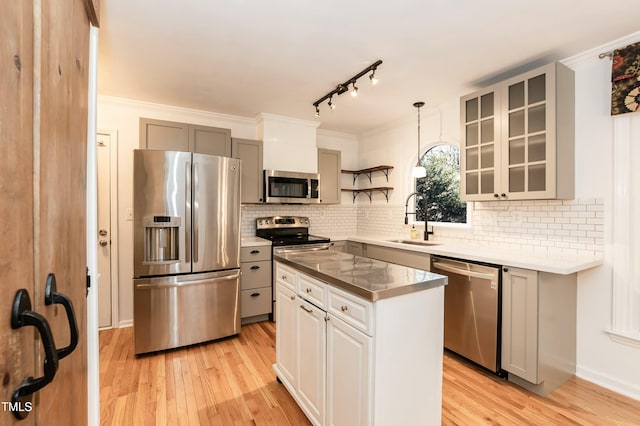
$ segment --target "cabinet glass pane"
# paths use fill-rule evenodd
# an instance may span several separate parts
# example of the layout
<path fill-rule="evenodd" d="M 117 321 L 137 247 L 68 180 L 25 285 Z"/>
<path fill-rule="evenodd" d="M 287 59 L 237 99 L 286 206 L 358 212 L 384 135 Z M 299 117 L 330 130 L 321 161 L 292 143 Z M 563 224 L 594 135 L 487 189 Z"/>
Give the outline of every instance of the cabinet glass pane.
<path fill-rule="evenodd" d="M 481 172 L 481 194 L 489 194 L 494 193 L 494 174 L 493 169 L 489 171 L 485 171 Z"/>
<path fill-rule="evenodd" d="M 494 166 L 494 144 L 483 146 L 481 148 L 481 168 L 489 168 Z"/>
<path fill-rule="evenodd" d="M 481 109 L 480 114 L 481 118 L 486 118 L 494 115 L 494 93 L 489 93 L 482 96 L 480 105 Z"/>
<path fill-rule="evenodd" d="M 528 80 L 528 104 L 531 104 L 539 102 L 544 101 L 546 96 L 545 91 L 545 75 L 543 74 L 532 78 Z"/>
<path fill-rule="evenodd" d="M 523 107 L 525 105 L 524 98 L 524 82 L 520 82 L 513 85 L 509 86 L 509 109 L 511 110 L 517 108 Z"/>
<path fill-rule="evenodd" d="M 466 194 L 478 194 L 478 174 L 477 172 L 473 172 L 471 173 L 467 173 L 466 176 Z"/>
<path fill-rule="evenodd" d="M 546 112 L 545 103 L 528 109 L 528 132 L 532 133 L 546 130 L 545 129 L 546 122 L 545 115 L 545 110 Z"/>
<path fill-rule="evenodd" d="M 466 150 L 466 169 L 469 170 L 475 170 L 479 168 L 478 165 L 478 148 L 471 148 Z"/>
<path fill-rule="evenodd" d="M 477 145 L 478 143 L 478 123 L 472 123 L 474 124 L 470 124 L 466 125 L 466 145 L 469 146 Z"/>
<path fill-rule="evenodd" d="M 525 171 L 524 167 L 509 168 L 509 192 L 524 192 L 525 184 L 524 185 L 525 177 Z"/>
<path fill-rule="evenodd" d="M 480 137 L 481 143 L 494 142 L 494 119 L 488 119 L 481 121 L 481 135 Z"/>
<path fill-rule="evenodd" d="M 528 173 L 528 191 L 544 191 L 546 183 L 545 181 L 546 175 L 546 168 L 544 164 L 535 165 L 529 166 Z"/>
<path fill-rule="evenodd" d="M 524 135 L 524 109 L 519 111 L 515 112 L 509 114 L 509 137 L 512 137 Z"/>
<path fill-rule="evenodd" d="M 474 121 L 478 119 L 478 100 L 479 99 L 476 98 L 466 101 L 466 112 L 465 116 L 466 118 L 466 122 Z"/>
<path fill-rule="evenodd" d="M 525 159 L 525 140 L 522 138 L 518 139 L 512 140 L 509 141 L 509 165 L 520 164 L 524 163 Z"/>
<path fill-rule="evenodd" d="M 546 158 L 546 134 L 540 134 L 530 137 L 529 136 L 528 151 L 528 162 L 540 161 L 544 161 Z"/>

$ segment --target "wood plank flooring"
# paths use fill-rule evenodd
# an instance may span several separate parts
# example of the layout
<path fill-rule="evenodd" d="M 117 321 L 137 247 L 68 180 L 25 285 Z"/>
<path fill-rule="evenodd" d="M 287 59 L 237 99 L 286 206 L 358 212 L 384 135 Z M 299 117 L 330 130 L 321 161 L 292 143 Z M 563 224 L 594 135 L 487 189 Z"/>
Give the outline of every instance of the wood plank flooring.
<path fill-rule="evenodd" d="M 277 383 L 271 367 L 275 360 L 275 323 L 263 322 L 242 327 L 241 336 L 200 345 L 134 358 L 132 327 L 100 332 L 101 425 L 309 425 L 308 420 L 282 385 Z M 542 398 L 485 372 L 453 355 L 445 353 L 443 384 L 443 425 L 640 425 L 640 402 L 619 395 L 575 377 L 546 398 Z"/>

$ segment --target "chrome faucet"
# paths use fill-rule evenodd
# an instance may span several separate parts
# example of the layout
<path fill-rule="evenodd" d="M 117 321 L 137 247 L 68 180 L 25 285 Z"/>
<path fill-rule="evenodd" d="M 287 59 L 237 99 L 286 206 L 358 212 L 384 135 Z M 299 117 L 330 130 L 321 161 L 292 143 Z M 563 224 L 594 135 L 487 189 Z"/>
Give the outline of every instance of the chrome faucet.
<path fill-rule="evenodd" d="M 412 212 L 408 212 L 408 204 L 411 197 L 414 196 L 416 197 L 416 202 L 418 197 L 422 197 L 426 201 L 424 198 L 424 195 L 417 192 L 413 192 L 406 198 L 405 209 L 405 214 L 404 223 L 408 225 L 408 215 L 416 215 L 417 219 L 417 211 Z M 427 214 L 426 203 L 425 201 L 424 215 L 425 228 L 424 235 L 424 240 L 427 241 L 430 234 L 433 234 L 433 231 L 428 231 L 428 223 Z M 417 207 L 417 201 L 416 203 L 416 209 Z"/>

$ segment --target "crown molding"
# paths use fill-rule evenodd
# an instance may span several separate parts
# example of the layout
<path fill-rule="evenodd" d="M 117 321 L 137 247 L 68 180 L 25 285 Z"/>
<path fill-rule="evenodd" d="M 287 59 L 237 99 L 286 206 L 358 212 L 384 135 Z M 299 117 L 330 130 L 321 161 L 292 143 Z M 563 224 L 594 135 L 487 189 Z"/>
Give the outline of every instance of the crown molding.
<path fill-rule="evenodd" d="M 118 107 L 123 107 L 149 109 L 153 109 L 157 111 L 172 113 L 181 113 L 207 120 L 216 119 L 238 123 L 244 125 L 255 125 L 256 121 L 252 118 L 220 113 L 216 112 L 182 107 L 156 103 L 127 98 L 123 98 L 104 95 L 98 95 L 98 104 L 111 105 Z"/>
<path fill-rule="evenodd" d="M 291 124 L 293 125 L 310 127 L 316 129 L 321 123 L 312 121 L 299 119 L 290 117 L 267 113 L 262 112 L 256 116 L 255 121 L 258 125 L 260 125 L 267 121 L 284 123 L 285 124 Z"/>
<path fill-rule="evenodd" d="M 640 31 L 625 36 L 590 49 L 573 56 L 560 60 L 560 62 L 572 68 L 584 62 L 590 61 L 594 59 L 598 59 L 599 54 L 608 52 L 640 41 Z"/>
<path fill-rule="evenodd" d="M 323 129 L 318 129 L 317 131 L 317 135 L 320 135 L 328 137 L 344 139 L 348 139 L 354 141 L 358 141 L 358 136 L 355 134 L 340 132 L 331 130 Z"/>

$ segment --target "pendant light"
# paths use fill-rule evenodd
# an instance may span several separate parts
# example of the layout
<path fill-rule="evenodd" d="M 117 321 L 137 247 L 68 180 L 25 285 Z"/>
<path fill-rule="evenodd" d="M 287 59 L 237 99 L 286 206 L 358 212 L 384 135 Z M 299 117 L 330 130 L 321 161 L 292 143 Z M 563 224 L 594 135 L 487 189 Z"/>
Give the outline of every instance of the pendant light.
<path fill-rule="evenodd" d="M 426 177 L 426 168 L 420 164 L 420 108 L 426 104 L 423 102 L 416 102 L 412 105 L 418 109 L 418 146 L 417 161 L 416 165 L 412 170 L 412 177 L 417 178 L 422 178 Z"/>

